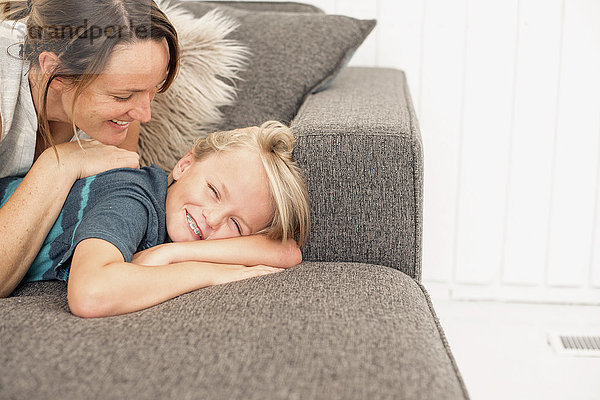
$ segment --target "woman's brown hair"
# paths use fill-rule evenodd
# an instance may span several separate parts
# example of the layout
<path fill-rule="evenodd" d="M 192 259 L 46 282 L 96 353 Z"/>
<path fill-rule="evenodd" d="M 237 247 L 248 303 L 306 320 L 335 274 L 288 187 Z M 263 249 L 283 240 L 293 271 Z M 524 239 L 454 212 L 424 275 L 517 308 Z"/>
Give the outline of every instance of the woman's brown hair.
<path fill-rule="evenodd" d="M 50 85 L 54 79 L 60 78 L 72 84 L 75 89 L 74 102 L 82 92 L 105 68 L 115 46 L 122 44 L 132 44 L 142 40 L 166 41 L 169 49 L 169 59 L 167 77 L 158 90 L 162 93 L 170 86 L 178 71 L 180 54 L 176 30 L 165 15 L 152 0 L 44 0 L 12 1 L 0 0 L 0 19 L 17 21 L 25 18 L 27 33 L 22 48 L 21 54 L 23 59 L 30 62 L 30 67 L 39 67 L 39 55 L 46 51 L 56 53 L 60 63 L 43 83 L 41 109 L 38 113 L 38 124 L 40 132 L 47 146 L 54 146 L 47 117 L 47 98 Z"/>

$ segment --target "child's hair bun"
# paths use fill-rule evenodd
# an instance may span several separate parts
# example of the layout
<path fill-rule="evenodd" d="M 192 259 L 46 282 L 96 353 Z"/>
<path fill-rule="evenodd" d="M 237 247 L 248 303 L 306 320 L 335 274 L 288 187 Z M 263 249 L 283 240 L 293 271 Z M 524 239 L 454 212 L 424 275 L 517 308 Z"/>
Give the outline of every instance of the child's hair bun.
<path fill-rule="evenodd" d="M 294 136 L 290 128 L 277 121 L 267 121 L 260 126 L 259 131 L 260 138 L 256 138 L 263 143 L 261 143 L 264 150 L 276 153 L 281 157 L 291 159 L 295 141 Z"/>

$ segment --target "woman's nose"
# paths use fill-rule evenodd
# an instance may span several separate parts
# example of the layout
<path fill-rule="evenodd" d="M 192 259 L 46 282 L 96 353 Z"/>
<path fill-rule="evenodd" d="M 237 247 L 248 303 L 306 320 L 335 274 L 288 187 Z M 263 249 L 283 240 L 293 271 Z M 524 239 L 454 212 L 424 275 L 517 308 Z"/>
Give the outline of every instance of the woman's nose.
<path fill-rule="evenodd" d="M 130 117 L 136 120 L 138 120 L 142 123 L 148 122 L 151 118 L 151 109 L 150 104 L 154 97 L 154 91 L 153 93 L 141 95 L 139 100 L 136 103 L 133 109 L 129 113 Z"/>

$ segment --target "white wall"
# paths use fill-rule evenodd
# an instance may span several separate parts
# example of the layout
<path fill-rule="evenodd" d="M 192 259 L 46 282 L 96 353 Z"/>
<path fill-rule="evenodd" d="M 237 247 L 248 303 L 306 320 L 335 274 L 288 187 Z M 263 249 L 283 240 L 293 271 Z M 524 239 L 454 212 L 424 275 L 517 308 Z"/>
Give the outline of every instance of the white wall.
<path fill-rule="evenodd" d="M 600 303 L 600 18 L 600 0 L 307 0 L 328 12 L 378 20 L 378 25 L 355 55 L 350 65 L 388 66 L 402 69 L 406 72 L 420 122 L 425 150 L 425 204 L 423 274 L 425 283 L 434 296 L 555 302 Z"/>

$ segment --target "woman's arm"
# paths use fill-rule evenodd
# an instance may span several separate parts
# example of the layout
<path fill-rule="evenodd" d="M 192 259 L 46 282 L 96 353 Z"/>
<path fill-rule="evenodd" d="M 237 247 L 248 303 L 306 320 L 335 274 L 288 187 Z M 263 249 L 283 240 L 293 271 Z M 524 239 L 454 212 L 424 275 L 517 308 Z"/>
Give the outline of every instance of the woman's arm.
<path fill-rule="evenodd" d="M 208 286 L 230 282 L 281 271 L 281 269 L 264 266 L 248 267 L 240 265 L 232 265 L 197 262 L 186 262 L 150 267 L 124 262 L 122 254 L 115 246 L 105 240 L 92 238 L 84 240 L 77 245 L 71 264 L 68 286 L 68 303 L 72 313 L 78 316 L 87 318 L 117 315 L 145 309 L 185 293 Z"/>
<path fill-rule="evenodd" d="M 41 154 L 16 190 L 0 210 L 0 253 L 2 257 L 0 264 L 0 297 L 7 297 L 21 281 L 38 252 L 47 234 L 57 218 L 70 189 L 76 179 L 92 175 L 110 169 L 120 167 L 139 167 L 139 158 L 137 154 L 111 146 L 105 146 L 96 141 L 82 141 L 83 150 L 77 143 L 67 143 L 56 146 L 60 159 L 58 163 L 53 149 L 48 149 Z"/>
<path fill-rule="evenodd" d="M 248 266 L 259 265 L 267 265 L 282 268 L 290 268 L 302 262 L 302 254 L 296 242 L 290 239 L 283 243 L 279 240 L 270 239 L 261 234 L 254 235 L 223 239 L 172 243 L 168 243 L 153 247 L 135 254 L 133 261 L 142 265 L 161 265 L 189 261 L 196 261 L 231 264 L 239 264 Z"/>

